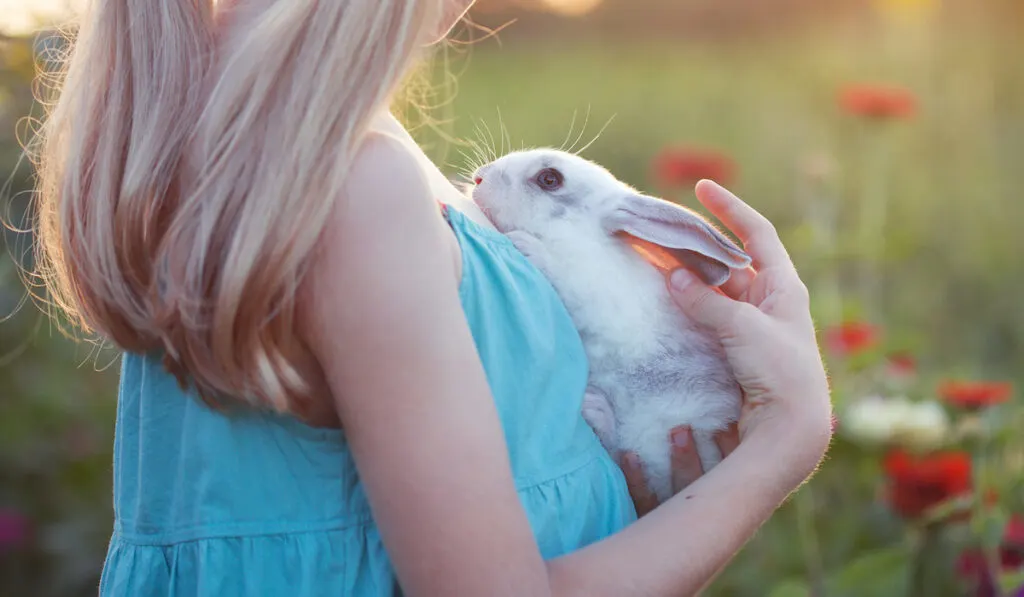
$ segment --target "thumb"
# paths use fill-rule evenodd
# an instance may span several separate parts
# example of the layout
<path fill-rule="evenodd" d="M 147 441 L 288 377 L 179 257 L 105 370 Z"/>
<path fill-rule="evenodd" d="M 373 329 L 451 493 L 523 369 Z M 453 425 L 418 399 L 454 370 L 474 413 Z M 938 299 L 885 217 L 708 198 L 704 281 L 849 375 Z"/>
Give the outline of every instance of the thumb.
<path fill-rule="evenodd" d="M 712 288 L 701 281 L 692 273 L 685 269 L 677 269 L 670 274 L 669 285 L 670 293 L 677 304 L 684 313 L 696 322 L 718 332 L 731 322 L 740 304 Z"/>

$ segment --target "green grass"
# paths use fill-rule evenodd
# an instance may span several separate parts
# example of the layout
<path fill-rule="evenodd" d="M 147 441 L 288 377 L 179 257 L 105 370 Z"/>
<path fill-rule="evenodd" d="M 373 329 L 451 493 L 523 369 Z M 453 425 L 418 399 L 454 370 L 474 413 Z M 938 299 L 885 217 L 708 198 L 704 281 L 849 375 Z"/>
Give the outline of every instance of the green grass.
<path fill-rule="evenodd" d="M 740 167 L 732 188 L 775 222 L 817 301 L 820 325 L 830 324 L 823 299 L 831 275 L 838 275 L 846 308 L 857 308 L 857 270 L 873 253 L 859 236 L 858 213 L 873 180 L 887 193 L 887 227 L 868 236 L 884 240 L 884 252 L 875 265 L 885 284 L 880 319 L 895 342 L 908 344 L 920 358 L 926 387 L 937 377 L 959 375 L 1024 380 L 1023 242 L 1019 228 L 1024 219 L 1024 68 L 1018 64 L 1024 37 L 963 21 L 935 29 L 828 29 L 792 39 L 731 40 L 727 42 L 511 39 L 502 46 L 486 41 L 465 55 L 449 50 L 449 70 L 461 72 L 453 100 L 432 112 L 450 137 L 471 138 L 480 119 L 498 136 L 499 114 L 514 146 L 562 145 L 575 112 L 577 134 L 589 109 L 590 118 L 581 138 L 588 142 L 612 116 L 616 117 L 585 154 L 644 191 L 659 193 L 649 175 L 650 158 L 666 144 L 709 146 L 731 155 Z M 95 594 L 95 578 L 109 531 L 109 455 L 115 377 L 93 374 L 82 349 L 51 334 L 35 312 L 27 309 L 0 326 L 0 355 L 24 344 L 24 356 L 0 370 L 0 386 L 13 395 L 0 464 L 4 500 L 24 508 L 39 523 L 39 543 L 10 563 L 0 589 L 43 595 Z M 902 595 L 908 552 L 902 548 L 907 529 L 877 498 L 882 476 L 878 455 L 839 437 L 824 467 L 798 499 L 778 512 L 708 592 L 709 596 L 761 596 L 788 579 L 771 597 L 803 595 L 808 566 L 819 566 L 830 596 Z M 883 124 L 862 122 L 838 110 L 835 94 L 842 85 L 862 80 L 906 85 L 918 95 L 920 106 L 914 119 Z M 451 172 L 463 167 L 458 148 L 424 129 L 419 132 Z M 836 209 L 839 223 L 832 242 L 815 244 L 816 217 L 826 205 Z M 13 305 L 22 294 L 12 270 L 0 260 L 0 305 Z M 804 166 L 809 158 L 834 162 L 833 176 L 814 185 Z M 841 364 L 832 367 L 837 402 L 858 390 L 843 381 Z M 1002 469 L 1007 487 L 1020 487 L 1020 459 Z M 1 137 L 0 155 L 16 156 L 13 138 Z M 1013 450 L 1021 450 L 1012 417 L 1006 419 Z M 927 576 L 953 590 L 937 564 Z M 692 194 L 680 189 L 668 197 L 694 206 Z M 1021 491 L 1004 491 L 1019 512 Z M 817 542 L 820 563 L 807 555 Z M 0 88 L 23 85 L 17 77 Z M 949 560 L 941 553 L 929 562 Z"/>
<path fill-rule="evenodd" d="M 815 299 L 819 325 L 832 324 L 822 303 L 830 276 L 837 275 L 848 314 L 857 315 L 858 270 L 873 253 L 862 238 L 858 214 L 874 183 L 886 194 L 886 227 L 866 237 L 885 241 L 883 253 L 872 263 L 883 281 L 882 310 L 875 315 L 894 344 L 908 347 L 920 358 L 926 379 L 954 376 L 1024 379 L 1024 310 L 1019 305 L 1024 289 L 1024 241 L 1019 229 L 1024 220 L 1024 70 L 1014 59 L 1024 48 L 1019 36 L 997 35 L 963 25 L 935 30 L 832 31 L 799 39 L 720 44 L 659 41 L 624 43 L 515 41 L 502 46 L 483 44 L 450 63 L 450 69 L 463 69 L 454 101 L 436 114 L 452 119 L 446 130 L 456 138 L 474 138 L 478 121 L 485 121 L 496 138 L 502 123 L 514 146 L 561 146 L 576 112 L 577 132 L 583 113 L 591 112 L 584 142 L 614 116 L 604 133 L 585 154 L 644 191 L 659 193 L 650 176 L 650 159 L 666 144 L 709 146 L 733 156 L 740 169 L 732 188 L 775 222 Z M 779 512 L 708 591 L 709 595 L 764 595 L 784 579 L 806 580 L 808 558 L 797 528 L 816 527 L 822 567 L 831 595 L 904 595 L 906 552 L 901 546 L 903 528 L 875 498 L 882 477 L 877 461 L 841 442 L 799 507 L 792 503 Z M 918 111 L 913 119 L 889 123 L 865 122 L 842 112 L 835 101 L 840 87 L 855 82 L 881 82 L 909 87 L 919 99 Z M 814 243 L 816 213 L 829 204 L 836 210 L 837 228 L 828 253 Z M 941 543 L 925 578 L 952 595 L 957 589 L 936 563 L 953 557 Z M 814 183 L 804 166 L 810 158 L 831 160 L 835 167 L 829 179 Z M 444 160 L 454 172 L 463 165 L 455 147 L 449 145 Z M 694 207 L 692 193 L 680 189 L 669 197 Z"/>
<path fill-rule="evenodd" d="M 614 117 L 585 155 L 605 165 L 625 181 L 657 194 L 649 175 L 649 160 L 662 146 L 679 143 L 716 148 L 729 154 L 739 163 L 739 175 L 732 188 L 775 222 L 811 285 L 831 271 L 838 271 L 852 298 L 855 266 L 869 255 L 856 233 L 859 205 L 873 176 L 880 180 L 888 197 L 884 253 L 878 267 L 884 279 L 884 324 L 949 373 L 1008 375 L 1024 370 L 1024 311 L 1018 307 L 1024 246 L 1017 228 L 1024 219 L 1020 158 L 1024 153 L 1024 119 L 1024 73 L 1006 49 L 1020 50 L 1024 44 L 979 32 L 895 30 L 889 36 L 852 31 L 770 42 L 717 44 L 657 41 L 628 43 L 516 41 L 504 44 L 482 43 L 465 56 L 449 51 L 449 69 L 461 71 L 453 101 L 434 112 L 457 139 L 474 138 L 477 122 L 484 121 L 497 139 L 502 122 L 514 146 L 560 146 L 576 114 L 576 133 L 589 110 L 584 143 Z M 869 124 L 841 112 L 835 97 L 844 84 L 863 81 L 906 85 L 919 96 L 919 112 L 909 121 Z M 812 209 L 832 200 L 838 211 L 837 257 L 829 258 L 809 243 Z M 810 185 L 801 165 L 816 157 L 834 161 L 834 176 L 819 187 Z M 453 172 L 464 164 L 455 145 L 436 153 Z M 693 206 L 692 193 L 680 192 L 672 197 Z"/>

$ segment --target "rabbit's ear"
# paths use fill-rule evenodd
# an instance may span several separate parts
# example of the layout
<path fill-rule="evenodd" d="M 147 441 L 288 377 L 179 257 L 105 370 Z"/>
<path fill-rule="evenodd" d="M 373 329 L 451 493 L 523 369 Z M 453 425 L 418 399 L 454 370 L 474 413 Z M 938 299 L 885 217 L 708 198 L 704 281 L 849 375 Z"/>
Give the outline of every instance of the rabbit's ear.
<path fill-rule="evenodd" d="M 663 200 L 638 194 L 630 194 L 623 197 L 617 208 L 602 220 L 605 227 L 610 233 L 625 233 L 668 250 L 685 266 L 696 274 L 706 283 L 712 286 L 719 286 L 729 279 L 732 268 L 739 269 L 747 267 L 751 262 L 751 258 L 727 237 L 693 211 Z"/>

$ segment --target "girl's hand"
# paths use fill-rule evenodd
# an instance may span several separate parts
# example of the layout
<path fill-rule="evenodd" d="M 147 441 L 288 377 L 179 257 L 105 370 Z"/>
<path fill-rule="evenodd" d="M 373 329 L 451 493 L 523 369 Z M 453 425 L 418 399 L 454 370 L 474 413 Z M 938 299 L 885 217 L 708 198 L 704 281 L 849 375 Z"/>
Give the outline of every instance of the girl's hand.
<path fill-rule="evenodd" d="M 672 482 L 673 494 L 677 493 L 704 474 L 703 468 L 695 446 L 691 429 L 685 425 L 673 429 L 668 439 L 672 452 Z M 643 468 L 643 464 L 634 452 L 624 452 L 619 463 L 623 472 L 639 518 L 659 506 L 657 497 L 648 487 Z M 733 425 L 716 435 L 715 440 L 724 457 L 729 455 L 739 444 L 739 435 L 737 426 Z"/>
<path fill-rule="evenodd" d="M 790 445 L 799 462 L 786 463 L 801 480 L 814 470 L 827 448 L 831 435 L 831 409 L 828 384 L 809 309 L 808 292 L 771 223 L 760 214 L 723 187 L 706 180 L 697 184 L 696 193 L 699 200 L 738 237 L 754 260 L 751 268 L 737 272 L 719 289 L 710 288 L 685 270 L 677 270 L 670 276 L 670 292 L 684 313 L 707 328 L 720 339 L 731 367 L 744 392 L 744 400 L 738 426 L 740 440 L 744 441 L 755 435 L 765 435 L 769 441 Z"/>
<path fill-rule="evenodd" d="M 796 475 L 808 475 L 826 450 L 830 434 L 831 412 L 827 382 L 810 316 L 807 292 L 771 223 L 727 190 L 711 181 L 701 181 L 696 188 L 697 198 L 737 236 L 754 260 L 753 267 L 735 273 L 719 290 L 706 286 L 686 270 L 678 270 L 671 275 L 671 294 L 685 313 L 718 336 L 731 366 L 745 394 L 739 424 L 715 438 L 724 456 L 732 452 L 740 441 L 756 433 L 770 434 L 781 440 L 803 442 L 797 451 L 805 462 L 792 462 Z M 672 431 L 673 493 L 677 493 L 704 474 L 689 429 L 682 426 Z M 656 497 L 647 487 L 642 464 L 633 453 L 624 453 L 620 463 L 640 517 L 659 505 Z"/>

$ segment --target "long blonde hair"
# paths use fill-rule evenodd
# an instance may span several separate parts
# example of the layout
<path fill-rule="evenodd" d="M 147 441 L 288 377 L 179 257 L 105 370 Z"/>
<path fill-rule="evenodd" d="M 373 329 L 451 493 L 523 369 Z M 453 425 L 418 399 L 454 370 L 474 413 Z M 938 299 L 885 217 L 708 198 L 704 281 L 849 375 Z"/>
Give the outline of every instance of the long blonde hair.
<path fill-rule="evenodd" d="M 92 0 L 60 75 L 60 84 L 38 138 L 37 265 L 52 301 L 78 326 L 132 352 L 162 352 L 167 369 L 215 404 L 230 396 L 259 407 L 302 412 L 312 395 L 299 363 L 306 353 L 294 332 L 296 290 L 327 217 L 342 190 L 349 164 L 375 113 L 387 104 L 436 20 L 441 0 L 264 0 L 232 10 L 252 9 L 250 21 L 216 44 L 213 0 Z"/>

